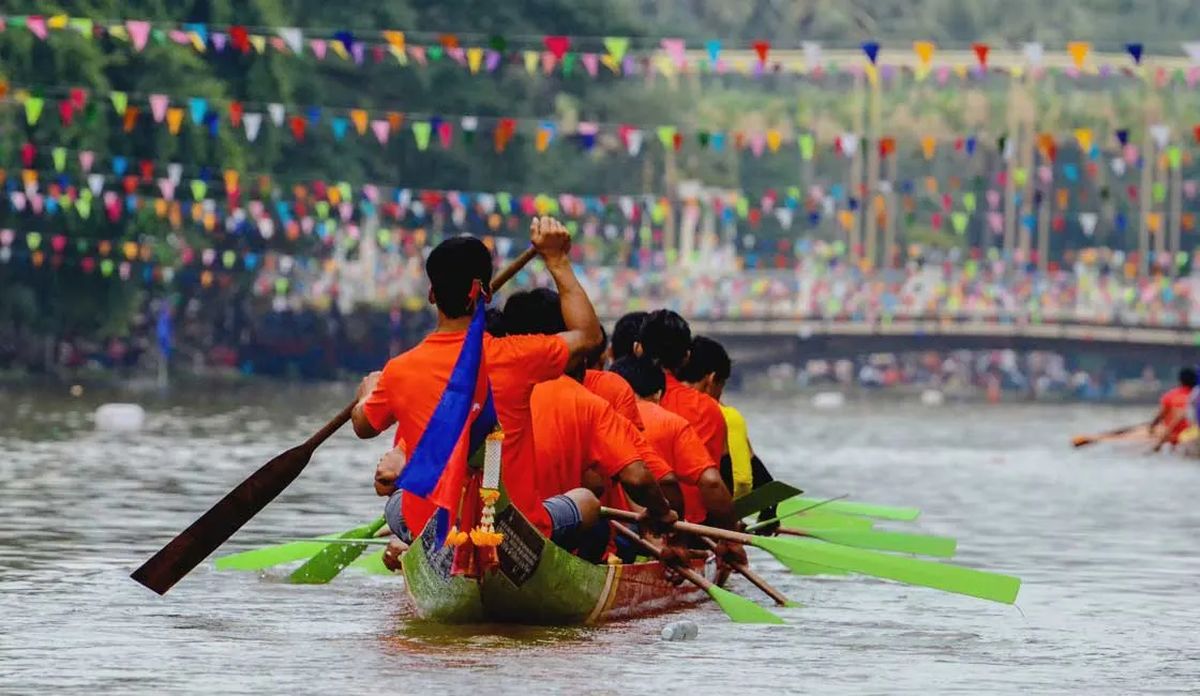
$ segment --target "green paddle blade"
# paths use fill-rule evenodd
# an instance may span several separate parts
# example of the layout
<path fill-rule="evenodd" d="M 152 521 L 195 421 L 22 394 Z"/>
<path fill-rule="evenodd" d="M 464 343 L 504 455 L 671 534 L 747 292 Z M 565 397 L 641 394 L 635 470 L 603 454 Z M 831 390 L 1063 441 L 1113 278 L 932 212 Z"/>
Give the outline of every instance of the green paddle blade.
<path fill-rule="evenodd" d="M 806 529 L 840 529 L 858 531 L 868 531 L 874 528 L 875 522 L 871 519 L 859 516 L 814 510 L 783 519 L 781 523 L 784 527 L 791 526 L 800 527 Z"/>
<path fill-rule="evenodd" d="M 953 557 L 956 550 L 956 540 L 948 537 L 876 530 L 862 531 L 839 529 L 812 529 L 805 527 L 797 530 L 809 536 L 831 543 L 858 548 L 948 558 Z M 786 538 L 795 538 L 795 535 L 785 535 Z"/>
<path fill-rule="evenodd" d="M 216 570 L 260 571 L 274 566 L 293 562 L 310 558 L 326 547 L 323 543 L 311 541 L 295 541 L 263 548 L 250 550 L 221 557 L 215 560 Z"/>
<path fill-rule="evenodd" d="M 788 559 L 786 565 L 791 572 L 796 575 L 807 576 L 816 576 L 849 575 L 848 571 L 792 559 Z"/>
<path fill-rule="evenodd" d="M 736 623 L 767 624 L 781 624 L 786 623 L 779 616 L 752 601 L 715 585 L 710 585 L 706 589 L 709 595 L 723 610 L 732 621 Z"/>
<path fill-rule="evenodd" d="M 373 575 L 391 575 L 394 573 L 383 564 L 383 550 L 378 550 L 377 552 L 364 555 L 349 565 L 349 567 Z"/>
<path fill-rule="evenodd" d="M 797 560 L 914 585 L 922 586 L 1008 604 L 1014 603 L 1021 584 L 1017 577 L 931 561 L 909 558 L 830 544 L 825 542 L 802 538 L 754 537 L 752 543 L 770 553 L 786 566 Z"/>
<path fill-rule="evenodd" d="M 758 513 L 791 498 L 801 495 L 803 491 L 780 481 L 771 481 L 742 496 L 735 498 L 733 502 L 735 517 L 739 519 Z"/>
<path fill-rule="evenodd" d="M 782 516 L 803 508 L 820 504 L 819 510 L 823 512 L 832 512 L 899 521 L 913 521 L 920 515 L 920 510 L 912 507 L 899 507 L 871 504 L 842 500 L 825 501 L 814 498 L 796 497 L 784 502 L 779 505 L 778 514 Z"/>
<path fill-rule="evenodd" d="M 367 547 L 365 544 L 330 543 L 296 570 L 289 577 L 289 582 L 305 584 L 321 584 L 328 583 L 348 565 L 357 559 Z M 369 539 L 385 524 L 384 518 L 380 517 L 373 522 L 342 534 L 340 539 Z"/>

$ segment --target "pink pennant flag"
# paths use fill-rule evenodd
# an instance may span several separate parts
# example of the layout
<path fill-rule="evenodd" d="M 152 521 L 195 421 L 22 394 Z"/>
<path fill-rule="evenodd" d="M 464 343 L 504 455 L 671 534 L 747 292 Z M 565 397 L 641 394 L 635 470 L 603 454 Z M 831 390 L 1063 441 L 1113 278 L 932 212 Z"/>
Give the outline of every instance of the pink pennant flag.
<path fill-rule="evenodd" d="M 24 211 L 27 203 L 27 199 L 26 194 L 20 191 L 13 191 L 10 195 L 10 199 L 13 207 L 19 212 Z"/>
<path fill-rule="evenodd" d="M 938 68 L 936 74 L 936 78 L 939 85 L 945 85 L 949 80 L 951 69 L 947 66 L 943 65 Z"/>
<path fill-rule="evenodd" d="M 999 207 L 1001 200 L 1000 192 L 994 189 L 989 189 L 986 193 L 986 199 L 990 207 L 994 209 Z"/>
<path fill-rule="evenodd" d="M 988 212 L 988 219 L 989 225 L 993 233 L 998 233 L 1002 232 L 1004 219 L 1002 214 L 998 212 Z"/>
<path fill-rule="evenodd" d="M 85 174 L 90 172 L 94 162 L 94 152 L 90 150 L 84 150 L 79 152 L 79 160 L 81 168 Z"/>
<path fill-rule="evenodd" d="M 750 148 L 755 157 L 759 157 L 762 155 L 765 145 L 765 137 L 761 132 L 756 132 L 751 136 L 750 143 Z"/>
<path fill-rule="evenodd" d="M 390 130 L 390 125 L 388 121 L 380 119 L 382 120 L 373 120 L 371 123 L 371 129 L 380 144 L 384 144 L 387 142 Z"/>
<path fill-rule="evenodd" d="M 374 184 L 365 184 L 363 187 L 363 192 L 368 201 L 374 204 L 378 202 L 379 192 L 378 187 Z"/>
<path fill-rule="evenodd" d="M 143 20 L 128 20 L 125 24 L 135 49 L 140 52 L 144 49 L 147 43 L 150 31 L 150 22 Z"/>
<path fill-rule="evenodd" d="M 26 25 L 30 32 L 34 34 L 39 39 L 44 41 L 47 37 L 47 28 L 45 18 L 40 15 L 31 15 L 26 18 Z"/>
<path fill-rule="evenodd" d="M 29 197 L 31 208 L 35 214 L 39 215 L 43 212 L 44 206 L 44 196 L 39 193 L 32 193 Z"/>
<path fill-rule="evenodd" d="M 341 218 L 343 222 L 349 222 L 352 218 L 354 209 L 353 204 L 347 201 L 343 201 L 338 207 Z"/>
<path fill-rule="evenodd" d="M 410 55 L 419 65 L 424 66 L 427 64 L 426 50 L 424 46 L 409 45 L 407 49 Z"/>
<path fill-rule="evenodd" d="M 189 45 L 191 42 L 190 38 L 186 32 L 175 28 L 168 33 L 168 38 L 177 44 L 182 45 Z"/>
<path fill-rule="evenodd" d="M 599 61 L 599 56 L 594 53 L 584 53 L 581 57 L 581 61 L 586 71 L 591 77 L 595 77 L 598 73 Z"/>
<path fill-rule="evenodd" d="M 314 55 L 320 60 L 324 60 L 327 54 L 328 45 L 326 40 L 321 39 L 310 39 L 310 45 Z"/>
<path fill-rule="evenodd" d="M 165 117 L 167 108 L 169 103 L 169 99 L 166 95 L 160 94 L 153 94 L 149 97 L 153 118 L 155 122 L 161 123 Z"/>
<path fill-rule="evenodd" d="M 1191 66 L 1186 73 L 1186 82 L 1189 88 L 1194 88 L 1200 79 L 1200 66 Z"/>
<path fill-rule="evenodd" d="M 682 67 L 685 62 L 685 40 L 677 38 L 665 38 L 661 40 L 660 44 L 675 65 Z"/>
<path fill-rule="evenodd" d="M 543 52 L 541 55 L 541 62 L 543 73 L 548 75 L 553 71 L 558 60 L 553 53 L 547 52 Z"/>
<path fill-rule="evenodd" d="M 466 56 L 465 51 L 460 45 L 447 50 L 447 55 L 461 66 L 466 64 Z"/>
<path fill-rule="evenodd" d="M 163 198 L 168 201 L 173 201 L 175 196 L 176 184 L 168 178 L 160 178 L 158 181 L 158 185 Z"/>

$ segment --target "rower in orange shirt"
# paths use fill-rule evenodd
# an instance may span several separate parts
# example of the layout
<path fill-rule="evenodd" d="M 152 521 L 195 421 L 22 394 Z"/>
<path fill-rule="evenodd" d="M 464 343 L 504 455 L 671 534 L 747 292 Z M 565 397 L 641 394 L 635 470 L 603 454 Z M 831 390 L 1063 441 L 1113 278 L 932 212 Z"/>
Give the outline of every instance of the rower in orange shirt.
<path fill-rule="evenodd" d="M 614 325 L 609 347 L 604 358 L 609 362 L 613 362 L 627 356 L 634 354 L 634 347 L 638 340 L 642 324 L 649 313 L 642 311 L 628 313 L 620 318 Z"/>
<path fill-rule="evenodd" d="M 1190 426 L 1189 411 L 1192 403 L 1191 398 L 1199 380 L 1196 369 L 1184 366 L 1179 372 L 1178 377 L 1179 385 L 1165 393 L 1160 400 L 1160 408 L 1150 425 L 1150 429 L 1153 433 L 1155 427 L 1163 425 L 1163 432 L 1152 451 L 1158 452 L 1166 444 L 1177 445 L 1180 437 Z"/>
<path fill-rule="evenodd" d="M 534 219 L 530 238 L 558 288 L 565 330 L 553 336 L 484 337 L 484 352 L 497 416 L 505 436 L 502 452 L 502 480 L 511 502 L 547 536 L 553 536 L 556 524 L 565 525 L 572 521 L 554 517 L 538 495 L 535 479 L 530 403 L 534 385 L 561 376 L 572 361 L 576 363 L 600 341 L 600 326 L 592 306 L 569 262 L 570 237 L 565 228 L 553 218 Z M 371 439 L 396 423 L 395 443 L 418 443 L 441 397 L 462 347 L 474 308 L 473 287 L 489 287 L 492 274 L 492 256 L 480 240 L 470 237 L 454 237 L 443 242 L 431 252 L 425 264 L 431 287 L 428 300 L 438 308 L 437 329 L 416 347 L 390 360 L 382 372 L 371 373 L 360 385 L 352 419 L 356 435 Z M 430 501 L 406 492 L 396 492 L 386 509 L 393 532 L 402 532 L 406 527 L 420 533 L 436 508 Z M 404 457 L 391 457 L 391 471 L 398 477 Z"/>
<path fill-rule="evenodd" d="M 604 399 L 588 390 L 576 379 L 582 370 L 581 366 L 561 377 L 536 386 L 531 400 L 538 491 L 548 503 L 566 491 L 586 518 L 599 517 L 599 503 L 593 487 L 583 487 L 586 473 L 593 469 L 605 488 L 615 488 L 614 482 L 647 511 L 656 532 L 664 532 L 673 513 L 642 453 L 653 452 L 635 425 L 621 415 Z M 547 288 L 513 294 L 506 303 L 502 325 L 506 336 L 558 334 L 563 323 L 558 295 Z M 582 557 L 598 560 L 608 542 L 608 525 L 589 525 L 595 534 L 582 530 L 559 544 L 567 548 L 578 549 Z M 670 472 L 669 467 L 659 459 L 659 464 Z"/>

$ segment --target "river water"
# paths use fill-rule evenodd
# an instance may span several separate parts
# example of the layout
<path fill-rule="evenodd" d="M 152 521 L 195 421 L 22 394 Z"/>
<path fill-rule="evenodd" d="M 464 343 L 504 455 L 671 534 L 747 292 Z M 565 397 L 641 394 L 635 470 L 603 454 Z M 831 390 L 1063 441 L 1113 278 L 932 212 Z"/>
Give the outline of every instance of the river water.
<path fill-rule="evenodd" d="M 406 693 L 490 691 L 501 693 L 618 693 L 655 691 L 713 693 L 1113 693 L 1200 690 L 1200 558 L 1198 554 L 1200 464 L 1124 447 L 1068 448 L 1068 436 L 1144 419 L 1144 409 L 1085 406 L 949 404 L 940 408 L 893 401 L 816 411 L 806 399 L 730 398 L 745 411 L 756 448 L 777 475 L 820 497 L 849 493 L 854 499 L 922 507 L 921 531 L 958 536 L 961 563 L 1020 575 L 1025 582 L 1016 608 L 859 577 L 791 577 L 764 554 L 752 558 L 767 579 L 805 607 L 781 610 L 787 627 L 733 626 L 712 606 L 684 613 L 701 626 L 696 641 L 664 643 L 658 633 L 672 615 L 595 628 L 434 627 L 410 620 L 399 579 L 347 573 L 328 586 L 294 586 L 255 574 L 217 573 L 206 563 L 161 599 L 128 579 L 128 573 L 260 463 L 304 438 L 340 408 L 348 387 L 230 388 L 149 400 L 147 427 L 135 435 L 99 434 L 90 419 L 99 396 L 80 399 L 0 392 L 0 693 Z M 229 542 L 229 550 L 352 527 L 380 512 L 369 483 L 384 440 L 362 443 L 347 430 L 322 447 L 300 480 Z M 743 581 L 733 589 L 756 596 Z"/>

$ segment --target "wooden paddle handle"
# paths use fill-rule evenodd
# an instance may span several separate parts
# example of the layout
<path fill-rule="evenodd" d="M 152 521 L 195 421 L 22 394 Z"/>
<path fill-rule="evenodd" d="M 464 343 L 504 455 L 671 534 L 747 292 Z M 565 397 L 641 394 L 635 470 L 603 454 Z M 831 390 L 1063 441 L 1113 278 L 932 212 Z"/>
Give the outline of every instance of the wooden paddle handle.
<path fill-rule="evenodd" d="M 629 539 L 655 558 L 661 561 L 662 555 L 662 549 L 656 545 L 650 542 L 619 522 L 611 521 L 612 525 L 617 532 Z M 688 567 L 678 566 L 669 566 L 675 571 L 694 584 L 707 591 L 714 586 L 707 578 Z"/>
<path fill-rule="evenodd" d="M 745 544 L 752 544 L 754 537 L 748 534 L 680 521 L 673 524 L 673 529 L 678 532 L 694 534 L 699 536 Z M 623 520 L 631 522 L 638 522 L 640 518 L 638 514 L 633 512 L 605 507 L 601 507 L 601 516 L 613 520 Z"/>
<path fill-rule="evenodd" d="M 770 585 L 760 576 L 747 565 L 742 563 L 728 563 L 733 569 L 742 575 L 759 589 L 770 597 L 778 606 L 788 606 L 788 599 Z M 716 550 L 717 544 L 714 540 L 704 537 L 700 537 L 710 550 Z"/>
<path fill-rule="evenodd" d="M 526 249 L 506 267 L 493 277 L 490 288 L 492 293 L 497 292 L 530 261 L 539 253 L 532 245 Z"/>

